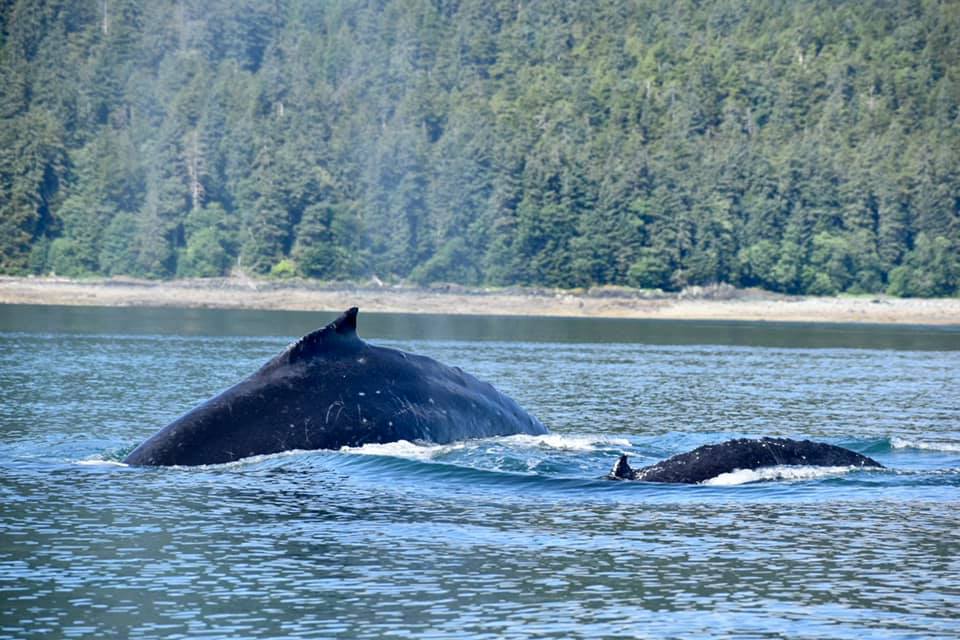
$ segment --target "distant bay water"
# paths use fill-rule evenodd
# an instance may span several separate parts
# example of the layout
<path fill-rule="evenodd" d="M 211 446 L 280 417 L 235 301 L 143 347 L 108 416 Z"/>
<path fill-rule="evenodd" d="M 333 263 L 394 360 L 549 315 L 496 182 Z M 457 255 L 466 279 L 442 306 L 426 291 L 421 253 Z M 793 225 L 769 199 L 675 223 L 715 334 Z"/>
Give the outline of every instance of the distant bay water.
<path fill-rule="evenodd" d="M 431 446 L 405 442 L 332 452 L 293 452 L 217 466 L 186 469 L 138 469 L 118 463 L 126 452 L 178 414 L 247 374 L 294 339 L 332 319 L 333 313 L 0 306 L 0 637 L 261 638 L 526 637 L 955 638 L 960 630 L 960 332 L 959 328 L 360 314 L 360 334 L 368 340 L 428 355 L 492 381 L 549 425 L 554 433 Z M 732 436 L 810 437 L 868 453 L 889 471 L 812 470 L 738 476 L 707 487 L 610 482 L 602 478 L 622 451 L 639 465 Z"/>

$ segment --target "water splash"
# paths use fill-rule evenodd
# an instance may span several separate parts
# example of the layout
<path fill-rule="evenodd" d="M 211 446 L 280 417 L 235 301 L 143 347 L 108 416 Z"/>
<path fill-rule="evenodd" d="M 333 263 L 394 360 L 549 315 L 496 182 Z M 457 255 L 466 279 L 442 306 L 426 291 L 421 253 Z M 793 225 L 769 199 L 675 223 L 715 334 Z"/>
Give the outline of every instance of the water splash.
<path fill-rule="evenodd" d="M 852 466 L 833 466 L 829 467 L 781 465 L 756 469 L 743 469 L 721 474 L 705 481 L 700 484 L 715 486 L 732 486 L 758 482 L 782 480 L 792 481 L 817 479 L 845 474 L 861 468 Z"/>
<path fill-rule="evenodd" d="M 939 440 L 930 440 L 910 439 L 899 437 L 891 437 L 890 444 L 892 449 L 910 449 L 947 452 L 960 452 L 960 443 L 956 442 Z"/>
<path fill-rule="evenodd" d="M 576 452 L 587 452 L 622 447 L 629 447 L 633 445 L 629 439 L 612 437 L 600 435 L 565 435 L 553 433 L 544 435 L 514 435 L 497 439 L 502 442 L 520 447 L 531 447 Z"/>
<path fill-rule="evenodd" d="M 90 458 L 78 460 L 75 464 L 83 466 L 92 466 L 115 467 L 128 467 L 126 463 L 116 460 L 106 459 L 99 457 Z"/>
<path fill-rule="evenodd" d="M 370 443 L 355 447 L 343 447 L 339 450 L 344 453 L 363 455 L 398 457 L 422 461 L 430 461 L 449 453 L 465 449 L 469 444 L 465 442 L 459 442 L 451 444 L 439 444 L 417 443 L 404 440 L 382 444 Z"/>

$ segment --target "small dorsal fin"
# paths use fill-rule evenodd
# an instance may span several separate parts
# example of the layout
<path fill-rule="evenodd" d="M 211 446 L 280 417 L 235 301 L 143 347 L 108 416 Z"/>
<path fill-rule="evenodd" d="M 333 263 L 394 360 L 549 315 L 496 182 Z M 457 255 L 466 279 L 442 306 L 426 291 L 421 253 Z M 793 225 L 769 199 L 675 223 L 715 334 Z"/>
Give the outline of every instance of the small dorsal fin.
<path fill-rule="evenodd" d="M 358 307 L 352 307 L 344 312 L 335 320 L 322 328 L 304 336 L 290 347 L 286 352 L 290 362 L 311 355 L 321 349 L 336 344 L 348 344 L 359 340 L 357 333 L 357 324 Z"/>
<path fill-rule="evenodd" d="M 634 479 L 635 473 L 628 463 L 628 456 L 625 454 L 621 454 L 620 458 L 614 466 L 610 473 L 610 476 L 615 479 Z"/>

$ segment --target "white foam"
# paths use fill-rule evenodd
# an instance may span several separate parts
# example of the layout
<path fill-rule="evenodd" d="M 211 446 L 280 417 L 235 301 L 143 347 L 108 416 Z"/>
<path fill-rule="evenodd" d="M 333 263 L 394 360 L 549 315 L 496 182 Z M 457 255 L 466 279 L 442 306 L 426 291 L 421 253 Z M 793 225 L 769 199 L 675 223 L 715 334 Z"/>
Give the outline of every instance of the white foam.
<path fill-rule="evenodd" d="M 730 486 L 764 481 L 781 480 L 806 480 L 820 478 L 835 475 L 840 475 L 859 468 L 851 466 L 805 466 L 782 465 L 755 469 L 740 469 L 725 473 L 704 481 L 700 484 L 715 486 Z"/>
<path fill-rule="evenodd" d="M 573 436 L 556 434 L 536 435 L 526 435 L 522 434 L 497 438 L 492 440 L 511 447 L 524 448 L 553 449 L 563 451 L 581 452 L 614 447 L 620 448 L 631 446 L 630 440 L 622 438 L 614 438 L 603 436 Z M 367 444 L 357 447 L 343 447 L 339 450 L 346 453 L 365 455 L 392 456 L 426 461 L 451 452 L 469 448 L 473 449 L 484 446 L 491 441 L 480 439 L 440 445 L 414 442 L 403 440 L 382 444 Z"/>
<path fill-rule="evenodd" d="M 76 461 L 76 464 L 86 466 L 107 466 L 124 467 L 128 466 L 127 464 L 119 461 L 111 460 L 107 460 L 99 458 L 92 458 Z"/>
<path fill-rule="evenodd" d="M 440 455 L 466 447 L 465 443 L 458 443 L 446 445 L 420 444 L 404 440 L 394 442 L 382 444 L 367 444 L 357 447 L 341 447 L 340 452 L 363 455 L 390 456 L 424 461 L 431 460 Z"/>
<path fill-rule="evenodd" d="M 577 436 L 556 434 L 534 435 L 517 435 L 502 437 L 503 441 L 517 446 L 555 449 L 565 451 L 593 451 L 598 449 L 616 447 L 631 447 L 631 442 L 624 438 L 614 438 L 606 436 Z"/>
<path fill-rule="evenodd" d="M 895 449 L 912 449 L 951 452 L 960 452 L 960 443 L 943 441 L 926 441 L 914 440 L 897 437 L 891 438 L 891 447 Z"/>
<path fill-rule="evenodd" d="M 303 449 L 293 449 L 272 453 L 255 455 L 237 459 L 229 462 L 199 465 L 195 466 L 199 468 L 204 468 L 212 466 L 223 466 L 228 468 L 239 467 L 243 468 L 249 465 L 253 465 L 276 460 L 288 457 L 298 456 L 304 454 L 312 453 L 314 451 Z M 189 465 L 174 465 L 174 468 L 187 469 L 196 467 Z"/>

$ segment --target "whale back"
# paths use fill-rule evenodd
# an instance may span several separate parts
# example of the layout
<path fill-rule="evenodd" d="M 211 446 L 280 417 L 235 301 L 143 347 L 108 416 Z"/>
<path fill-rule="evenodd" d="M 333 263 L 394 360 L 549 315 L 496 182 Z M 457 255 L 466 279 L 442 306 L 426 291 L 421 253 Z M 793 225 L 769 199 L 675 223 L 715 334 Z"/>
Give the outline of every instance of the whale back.
<path fill-rule="evenodd" d="M 807 440 L 765 437 L 760 439 L 736 439 L 718 444 L 705 445 L 647 467 L 635 470 L 630 467 L 625 456 L 621 456 L 610 475 L 615 478 L 667 483 L 699 483 L 736 470 L 750 470 L 781 465 L 796 466 L 846 466 L 883 468 L 880 464 L 871 458 L 839 446 Z"/>
<path fill-rule="evenodd" d="M 245 379 L 181 416 L 135 449 L 126 459 L 128 464 L 183 465 L 222 463 L 250 456 L 297 449 L 335 449 L 403 440 L 444 443 L 462 439 L 523 433 L 546 434 L 546 428 L 510 398 L 470 374 L 427 357 L 366 343 L 357 335 L 357 309 L 352 307 L 330 324 L 301 338 Z"/>

